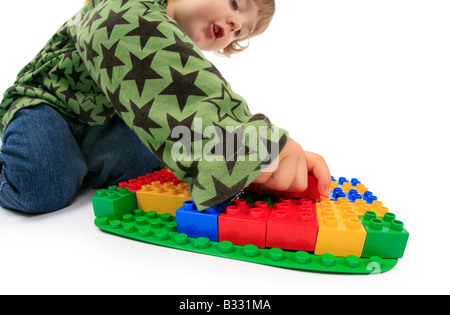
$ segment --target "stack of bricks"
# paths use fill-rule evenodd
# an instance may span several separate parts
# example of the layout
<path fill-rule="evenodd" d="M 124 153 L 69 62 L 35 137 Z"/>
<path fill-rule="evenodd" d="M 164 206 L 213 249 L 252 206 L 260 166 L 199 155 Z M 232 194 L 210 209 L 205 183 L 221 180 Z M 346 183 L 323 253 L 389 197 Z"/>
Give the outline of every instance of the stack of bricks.
<path fill-rule="evenodd" d="M 169 213 L 176 218 L 176 229 L 178 234 L 185 234 L 193 238 L 206 238 L 217 242 L 228 241 L 236 245 L 246 245 L 251 244 L 259 248 L 278 248 L 286 250 L 311 252 L 317 255 L 329 254 L 339 257 L 346 257 L 350 255 L 361 257 L 402 258 L 409 234 L 395 217 L 369 190 L 356 179 L 349 181 L 342 177 L 337 181 L 333 179 L 329 198 L 319 197 L 316 189 L 292 196 L 282 192 L 277 196 L 258 191 L 258 187 L 251 187 L 251 191 L 262 198 L 258 200 L 249 200 L 246 193 L 230 205 L 226 202 L 201 212 L 197 210 L 185 183 L 176 178 L 174 174 L 166 169 L 134 180 L 111 187 L 107 190 L 101 190 L 92 198 L 95 215 L 99 217 L 107 217 L 112 220 L 121 220 L 124 215 L 137 210 L 145 212 Z M 314 179 L 310 177 L 310 187 L 317 187 Z"/>
<path fill-rule="evenodd" d="M 118 187 L 128 187 L 129 191 L 135 192 L 136 196 L 137 208 L 141 209 L 145 212 L 152 211 L 156 211 L 159 213 L 170 213 L 174 216 L 176 209 L 182 207 L 184 202 L 192 199 L 186 183 L 178 178 L 169 169 L 162 169 L 162 170 L 147 174 L 136 179 L 132 179 L 127 182 L 123 182 L 119 183 Z"/>

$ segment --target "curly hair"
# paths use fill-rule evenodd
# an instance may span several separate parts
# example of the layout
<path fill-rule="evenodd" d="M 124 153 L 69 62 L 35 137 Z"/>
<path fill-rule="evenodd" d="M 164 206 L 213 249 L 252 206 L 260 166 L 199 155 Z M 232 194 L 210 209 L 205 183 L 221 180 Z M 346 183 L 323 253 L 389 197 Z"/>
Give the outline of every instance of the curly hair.
<path fill-rule="evenodd" d="M 257 24 L 253 33 L 248 35 L 244 38 L 231 42 L 228 46 L 221 50 L 216 52 L 220 55 L 229 57 L 232 55 L 243 51 L 248 48 L 249 44 L 249 39 L 253 37 L 261 34 L 267 29 L 271 22 L 275 13 L 275 0 L 254 0 L 258 8 L 258 14 L 260 18 Z M 247 40 L 247 44 L 243 44 L 241 43 Z"/>

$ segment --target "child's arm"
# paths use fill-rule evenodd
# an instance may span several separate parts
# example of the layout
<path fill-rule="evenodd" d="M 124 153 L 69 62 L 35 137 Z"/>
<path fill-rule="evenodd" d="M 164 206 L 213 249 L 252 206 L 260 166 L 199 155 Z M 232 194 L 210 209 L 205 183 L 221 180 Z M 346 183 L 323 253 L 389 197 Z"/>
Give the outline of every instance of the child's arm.
<path fill-rule="evenodd" d="M 68 24 L 68 31 L 75 42 L 75 46 L 90 74 L 107 96 L 116 113 L 133 129 L 144 143 L 180 178 L 188 183 L 193 198 L 200 210 L 213 206 L 233 196 L 256 179 L 264 166 L 269 165 L 286 143 L 288 138 L 287 131 L 276 129 L 263 114 L 252 115 L 248 109 L 245 100 L 234 92 L 219 72 L 155 1 L 109 1 L 91 0 Z M 191 154 L 178 161 L 174 155 L 182 142 Z M 230 131 L 235 131 L 235 135 L 230 137 Z M 101 108 L 94 111 L 102 112 Z"/>

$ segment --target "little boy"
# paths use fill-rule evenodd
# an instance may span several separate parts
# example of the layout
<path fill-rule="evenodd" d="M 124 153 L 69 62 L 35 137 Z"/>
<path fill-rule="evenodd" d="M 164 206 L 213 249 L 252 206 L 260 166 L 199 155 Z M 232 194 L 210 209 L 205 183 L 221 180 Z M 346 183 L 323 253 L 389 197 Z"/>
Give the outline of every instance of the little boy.
<path fill-rule="evenodd" d="M 271 124 L 268 118 L 261 114 L 251 114 L 244 100 L 232 91 L 228 83 L 200 51 L 218 51 L 227 56 L 244 49 L 239 43 L 263 32 L 271 21 L 275 7 L 273 0 L 91 0 L 77 14 L 63 25 L 34 59 L 20 71 L 14 85 L 6 91 L 0 109 L 0 128 L 3 143 L 0 156 L 0 206 L 28 213 L 44 213 L 66 207 L 83 184 L 98 188 L 114 184 L 149 173 L 162 162 L 187 183 L 199 210 L 213 206 L 235 195 L 253 182 L 271 189 L 299 191 L 306 190 L 308 173 L 313 173 L 318 179 L 318 190 L 326 197 L 330 183 L 330 174 L 324 159 L 319 155 L 305 151 L 281 129 Z"/>

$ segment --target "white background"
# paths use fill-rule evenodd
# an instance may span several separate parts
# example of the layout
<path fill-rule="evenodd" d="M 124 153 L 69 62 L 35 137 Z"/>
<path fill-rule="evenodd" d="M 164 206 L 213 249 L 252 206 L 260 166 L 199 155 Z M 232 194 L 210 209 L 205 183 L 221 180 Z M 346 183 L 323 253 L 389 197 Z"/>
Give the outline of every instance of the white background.
<path fill-rule="evenodd" d="M 334 275 L 287 270 L 174 250 L 120 238 L 99 231 L 93 224 L 94 217 L 90 200 L 94 190 L 82 191 L 68 208 L 48 215 L 28 216 L 0 208 L 0 293 L 5 294 L 247 294 L 407 294 L 450 293 L 448 269 L 449 261 L 449 169 L 450 41 L 450 2 L 431 0 L 324 1 L 278 0 L 278 12 L 270 29 L 262 36 L 253 40 L 247 52 L 229 59 L 208 55 L 237 92 L 245 97 L 253 113 L 262 112 L 269 116 L 274 123 L 286 129 L 307 150 L 318 152 L 325 157 L 334 176 L 358 177 L 402 221 L 411 235 L 404 257 L 392 271 L 376 276 Z M 16 0 L 2 2 L 0 13 L 0 88 L 3 92 L 11 85 L 18 71 L 33 58 L 64 21 L 71 17 L 83 4 L 84 0 Z"/>

